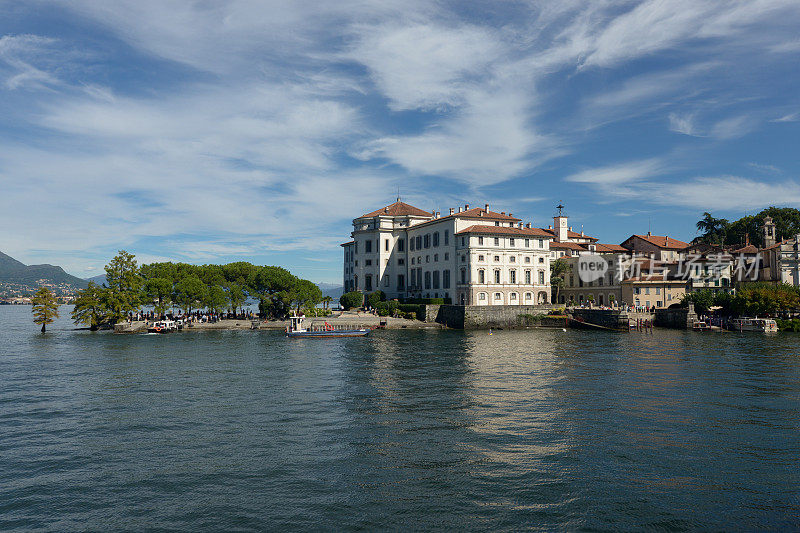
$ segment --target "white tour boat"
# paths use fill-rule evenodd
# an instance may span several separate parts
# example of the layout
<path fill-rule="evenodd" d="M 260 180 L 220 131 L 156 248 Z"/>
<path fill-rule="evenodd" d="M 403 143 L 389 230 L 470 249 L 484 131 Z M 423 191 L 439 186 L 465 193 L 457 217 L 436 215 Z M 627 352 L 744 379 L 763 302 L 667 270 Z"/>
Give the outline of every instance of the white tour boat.
<path fill-rule="evenodd" d="M 291 316 L 289 325 L 286 331 L 287 337 L 355 337 L 366 336 L 370 330 L 362 328 L 354 329 L 343 328 L 339 329 L 335 326 L 325 322 L 324 329 L 314 330 L 307 329 L 303 324 L 304 316 Z"/>
<path fill-rule="evenodd" d="M 742 318 L 737 318 L 732 321 L 732 330 L 739 331 L 771 332 L 777 332 L 778 330 L 777 324 L 775 320 L 766 318 L 758 318 L 740 317 Z"/>

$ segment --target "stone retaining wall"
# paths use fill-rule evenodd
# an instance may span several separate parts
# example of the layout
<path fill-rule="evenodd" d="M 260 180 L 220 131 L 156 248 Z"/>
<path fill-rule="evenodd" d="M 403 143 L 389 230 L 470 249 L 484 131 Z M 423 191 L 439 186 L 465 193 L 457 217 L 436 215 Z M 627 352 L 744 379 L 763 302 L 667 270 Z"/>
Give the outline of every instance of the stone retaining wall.
<path fill-rule="evenodd" d="M 520 315 L 525 314 L 537 315 L 546 314 L 551 310 L 560 307 L 549 304 L 524 306 L 516 305 L 492 306 L 462 306 L 456 305 L 426 306 L 426 320 L 437 322 L 451 328 L 460 329 L 476 329 L 525 327 Z M 433 307 L 437 308 L 434 312 Z"/>
<path fill-rule="evenodd" d="M 654 326 L 675 329 L 691 329 L 693 324 L 697 317 L 693 305 L 688 308 L 672 308 L 656 309 L 654 322 Z"/>
<path fill-rule="evenodd" d="M 616 330 L 623 330 L 627 331 L 629 326 L 629 317 L 628 313 L 619 309 L 602 309 L 580 308 L 575 308 L 568 311 L 576 321 Z M 580 324 L 571 323 L 574 327 Z"/>

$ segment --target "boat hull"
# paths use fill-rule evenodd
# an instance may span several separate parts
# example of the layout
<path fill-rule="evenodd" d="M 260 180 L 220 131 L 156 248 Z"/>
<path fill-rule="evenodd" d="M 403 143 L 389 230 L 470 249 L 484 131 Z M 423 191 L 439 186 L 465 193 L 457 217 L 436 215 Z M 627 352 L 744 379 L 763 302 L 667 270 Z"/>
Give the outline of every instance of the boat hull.
<path fill-rule="evenodd" d="M 347 337 L 355 337 L 366 336 L 370 330 L 364 329 L 359 329 L 357 330 L 344 330 L 322 331 L 311 331 L 287 332 L 287 337 L 308 338 L 324 338 Z"/>

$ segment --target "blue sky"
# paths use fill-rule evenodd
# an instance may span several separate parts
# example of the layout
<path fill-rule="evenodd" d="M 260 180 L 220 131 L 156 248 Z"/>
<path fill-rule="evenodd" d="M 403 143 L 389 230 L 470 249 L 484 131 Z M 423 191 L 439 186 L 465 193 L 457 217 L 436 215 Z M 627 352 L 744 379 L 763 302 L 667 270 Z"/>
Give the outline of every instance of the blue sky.
<path fill-rule="evenodd" d="M 546 227 L 559 200 L 566 204 L 572 225 L 611 243 L 647 230 L 689 240 L 703 211 L 731 219 L 774 205 L 800 207 L 800 32 L 800 4 L 796 0 L 481 2 L 344 0 L 324 2 L 117 0 L 56 2 L 0 0 L 0 250 L 28 263 L 52 262 L 81 277 L 95 276 L 118 249 L 128 249 L 142 261 L 177 260 L 197 263 L 241 260 L 281 265 L 318 282 L 338 282 L 342 276 L 340 243 L 348 239 L 351 218 L 393 202 L 399 187 L 403 200 L 428 210 L 483 203 Z"/>

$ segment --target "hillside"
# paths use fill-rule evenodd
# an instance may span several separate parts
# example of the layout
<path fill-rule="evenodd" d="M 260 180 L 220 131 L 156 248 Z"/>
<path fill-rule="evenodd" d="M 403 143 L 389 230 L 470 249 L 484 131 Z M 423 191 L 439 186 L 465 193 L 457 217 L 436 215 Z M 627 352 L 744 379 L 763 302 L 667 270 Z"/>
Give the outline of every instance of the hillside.
<path fill-rule="evenodd" d="M 44 280 L 53 285 L 69 285 L 75 288 L 83 288 L 87 286 L 87 281 L 67 273 L 59 266 L 46 264 L 36 265 L 26 265 L 15 259 L 1 252 L 0 253 L 0 283 L 20 285 L 34 287 L 38 286 L 40 280 Z"/>

